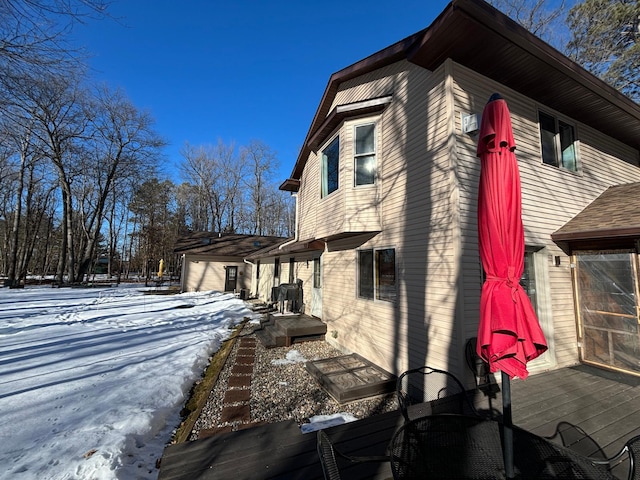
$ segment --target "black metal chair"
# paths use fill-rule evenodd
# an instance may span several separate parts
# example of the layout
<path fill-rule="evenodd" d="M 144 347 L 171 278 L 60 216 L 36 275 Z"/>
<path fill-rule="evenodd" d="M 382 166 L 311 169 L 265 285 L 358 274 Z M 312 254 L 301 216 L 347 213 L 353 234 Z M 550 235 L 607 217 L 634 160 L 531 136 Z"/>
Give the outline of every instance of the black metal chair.
<path fill-rule="evenodd" d="M 328 436 L 323 430 L 318 430 L 317 435 L 317 450 L 320 459 L 325 480 L 340 480 L 341 478 L 337 458 L 340 458 L 350 463 L 355 464 L 371 462 L 386 462 L 390 461 L 390 457 L 386 456 L 352 456 L 346 455 L 336 450 Z"/>
<path fill-rule="evenodd" d="M 640 480 L 640 467 L 638 463 L 640 459 L 640 435 L 637 435 L 628 440 L 620 451 L 615 455 L 605 460 L 595 459 L 594 463 L 605 466 L 609 471 L 618 470 L 621 465 L 626 461 L 628 461 L 628 480 Z"/>
<path fill-rule="evenodd" d="M 491 419 L 495 419 L 501 417 L 501 412 L 493 406 L 493 400 L 497 398 L 500 388 L 496 381 L 494 374 L 491 373 L 489 365 L 483 358 L 478 355 L 476 349 L 477 337 L 472 337 L 466 342 L 465 349 L 465 356 L 467 365 L 473 376 L 476 387 L 476 392 L 480 392 L 486 399 L 488 406 L 487 410 L 482 410 L 482 415 Z"/>
<path fill-rule="evenodd" d="M 490 383 L 490 370 L 489 366 L 476 352 L 477 337 L 472 337 L 467 342 L 465 346 L 465 356 L 467 365 L 474 377 L 477 389 L 482 385 Z"/>
<path fill-rule="evenodd" d="M 465 389 L 456 376 L 446 371 L 437 369 L 428 366 L 424 366 L 406 371 L 398 377 L 396 387 L 397 398 L 401 412 L 406 421 L 423 416 L 445 413 L 468 414 L 479 415 L 468 396 Z"/>
<path fill-rule="evenodd" d="M 404 423 L 394 434 L 389 445 L 391 461 L 391 469 L 395 479 L 447 479 L 456 480 L 464 478 L 499 478 L 498 472 L 503 469 L 502 450 L 500 441 L 499 424 L 474 416 L 436 414 L 438 415 L 420 417 Z"/>
<path fill-rule="evenodd" d="M 550 440 L 559 439 L 564 447 L 568 448 L 583 456 L 589 457 L 594 459 L 603 460 L 607 459 L 606 454 L 595 440 L 591 437 L 580 427 L 565 421 L 562 421 L 557 424 L 554 434 L 546 438 Z"/>

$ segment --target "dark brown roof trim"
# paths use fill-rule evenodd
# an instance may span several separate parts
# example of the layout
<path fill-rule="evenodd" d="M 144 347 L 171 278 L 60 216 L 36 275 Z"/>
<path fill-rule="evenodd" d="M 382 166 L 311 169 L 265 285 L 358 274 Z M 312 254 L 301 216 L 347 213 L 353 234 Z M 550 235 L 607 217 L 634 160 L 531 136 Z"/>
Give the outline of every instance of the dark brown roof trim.
<path fill-rule="evenodd" d="M 361 116 L 369 115 L 383 111 L 392 100 L 392 95 L 385 96 L 348 104 L 339 105 L 335 107 L 317 129 L 308 142 L 309 147 L 312 151 L 316 151 L 319 145 L 323 143 L 332 132 L 346 119 Z"/>
<path fill-rule="evenodd" d="M 364 74 L 374 71 L 389 64 L 405 59 L 409 49 L 423 34 L 424 30 L 412 35 L 341 70 L 331 75 L 324 93 L 315 114 L 309 129 L 302 148 L 295 165 L 292 173 L 291 178 L 300 178 L 303 169 L 311 150 L 308 143 L 311 136 L 317 130 L 319 125 L 323 122 L 329 112 L 329 109 L 341 83 Z"/>
<path fill-rule="evenodd" d="M 293 192 L 298 192 L 300 188 L 301 183 L 299 179 L 296 179 L 291 178 L 287 179 L 279 186 L 279 190 Z"/>
<path fill-rule="evenodd" d="M 640 238 L 640 226 L 635 227 L 619 228 L 614 228 L 595 230 L 586 230 L 578 232 L 558 233 L 554 233 L 550 236 L 554 242 L 586 240 L 622 238 Z"/>
<path fill-rule="evenodd" d="M 324 122 L 341 83 L 404 59 L 433 71 L 448 58 L 487 77 L 495 80 L 539 102 L 627 144 L 636 149 L 640 149 L 640 106 L 572 61 L 482 0 L 453 0 L 430 26 L 332 75 L 316 112 L 290 178 L 299 179 L 311 150 L 310 141 Z"/>
<path fill-rule="evenodd" d="M 293 242 L 291 238 L 286 241 L 271 247 L 257 251 L 245 257 L 248 260 L 253 261 L 268 257 L 276 257 L 282 255 L 286 255 L 294 253 L 301 253 L 317 251 L 323 251 L 325 248 L 325 242 L 321 240 L 309 240 Z"/>

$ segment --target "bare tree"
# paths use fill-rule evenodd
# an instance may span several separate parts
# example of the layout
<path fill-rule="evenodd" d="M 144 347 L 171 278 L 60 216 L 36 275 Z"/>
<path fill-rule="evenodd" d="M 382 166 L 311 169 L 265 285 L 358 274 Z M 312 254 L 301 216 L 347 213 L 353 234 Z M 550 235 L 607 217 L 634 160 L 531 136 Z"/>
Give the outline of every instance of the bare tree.
<path fill-rule="evenodd" d="M 19 284 L 19 278 L 16 274 L 18 269 L 18 254 L 20 235 L 20 230 L 22 218 L 23 195 L 25 188 L 25 173 L 30 166 L 30 163 L 35 161 L 37 156 L 34 145 L 31 140 L 33 125 L 33 119 L 26 119 L 23 128 L 17 123 L 10 126 L 5 124 L 3 127 L 7 132 L 6 136 L 13 142 L 19 159 L 15 184 L 15 207 L 13 212 L 13 219 L 11 227 L 11 235 L 9 241 L 9 254 L 7 260 L 7 279 L 4 285 L 13 286 Z"/>
<path fill-rule="evenodd" d="M 5 115 L 11 115 L 11 121 L 23 131 L 29 132 L 30 144 L 37 146 L 37 155 L 47 158 L 55 168 L 61 193 L 63 209 L 63 235 L 61 251 L 67 252 L 71 262 L 67 263 L 67 255 L 60 255 L 57 275 L 61 282 L 67 266 L 73 266 L 73 226 L 72 219 L 73 211 L 71 183 L 77 172 L 74 160 L 77 156 L 78 145 L 86 126 L 86 119 L 83 106 L 84 94 L 78 83 L 79 76 L 64 76 L 45 74 L 40 76 L 18 75 L 4 77 L 4 84 L 10 87 L 10 109 L 4 111 Z M 73 281 L 73 274 L 71 270 L 67 273 Z"/>
<path fill-rule="evenodd" d="M 222 173 L 218 168 L 218 163 L 210 146 L 200 146 L 194 147 L 187 143 L 181 151 L 184 160 L 181 166 L 182 177 L 191 184 L 192 189 L 191 206 L 192 216 L 197 230 L 211 230 L 216 223 L 215 186 Z"/>
<path fill-rule="evenodd" d="M 137 178 L 141 180 L 146 175 L 153 176 L 159 154 L 159 149 L 166 144 L 153 129 L 153 120 L 148 112 L 141 112 L 119 91 L 111 91 L 103 86 L 96 90 L 86 114 L 89 120 L 84 148 L 85 152 L 81 176 L 83 188 L 78 203 L 78 210 L 81 215 L 79 222 L 82 234 L 78 240 L 79 246 L 79 256 L 74 277 L 81 280 L 95 259 L 97 244 L 105 220 L 107 204 L 119 178 Z"/>
<path fill-rule="evenodd" d="M 246 148 L 245 146 L 243 150 L 247 165 L 248 174 L 245 180 L 249 193 L 249 199 L 248 204 L 252 226 L 252 234 L 264 235 L 266 230 L 265 214 L 267 191 L 272 187 L 271 182 L 278 165 L 277 156 L 267 145 L 254 139 Z"/>
<path fill-rule="evenodd" d="M 68 65 L 78 65 L 74 53 L 65 43 L 65 39 L 73 24 L 88 17 L 106 16 L 109 2 L 101 0 L 3 0 L 0 4 L 0 69 L 4 71 L 41 71 L 45 69 L 51 71 L 58 71 Z"/>
<path fill-rule="evenodd" d="M 568 56 L 591 72 L 636 101 L 640 101 L 640 19 L 640 3 L 636 0 L 587 0 L 572 7 L 567 20 L 572 36 L 571 40 L 567 45 Z"/>
<path fill-rule="evenodd" d="M 572 0 L 562 0 L 558 1 L 550 0 L 486 0 L 492 5 L 503 13 L 517 22 L 529 31 L 543 40 L 561 50 L 566 41 L 565 37 L 566 29 L 563 22 L 566 17 L 568 9 L 567 3 L 572 3 Z"/>
<path fill-rule="evenodd" d="M 129 207 L 133 215 L 132 220 L 136 228 L 132 231 L 132 241 L 137 240 L 137 245 L 132 245 L 130 256 L 130 261 L 149 281 L 158 265 L 159 261 L 170 251 L 175 243 L 175 237 L 167 233 L 166 226 L 170 224 L 173 209 L 174 187 L 173 183 L 167 180 L 160 182 L 156 177 L 144 182 L 137 188 Z"/>
<path fill-rule="evenodd" d="M 33 113 L 38 127 L 36 131 L 43 146 L 42 154 L 50 160 L 57 171 L 63 207 L 62 241 L 58 266 L 56 275 L 59 282 L 63 283 L 66 270 L 69 282 L 75 282 L 76 249 L 74 239 L 74 212 L 72 182 L 83 171 L 78 164 L 81 142 L 84 137 L 88 121 L 85 114 L 86 93 L 73 78 L 48 75 L 35 81 L 27 91 L 28 98 L 35 108 Z"/>
<path fill-rule="evenodd" d="M 215 146 L 202 146 L 194 147 L 186 144 L 182 151 L 184 161 L 181 167 L 182 177 L 190 183 L 195 191 L 195 203 L 192 199 L 192 209 L 200 212 L 198 218 L 206 217 L 196 223 L 197 230 L 213 230 L 219 232 L 226 231 L 235 232 L 235 211 L 237 207 L 240 184 L 244 174 L 245 165 L 243 156 L 237 156 L 234 143 L 227 145 L 220 139 Z"/>

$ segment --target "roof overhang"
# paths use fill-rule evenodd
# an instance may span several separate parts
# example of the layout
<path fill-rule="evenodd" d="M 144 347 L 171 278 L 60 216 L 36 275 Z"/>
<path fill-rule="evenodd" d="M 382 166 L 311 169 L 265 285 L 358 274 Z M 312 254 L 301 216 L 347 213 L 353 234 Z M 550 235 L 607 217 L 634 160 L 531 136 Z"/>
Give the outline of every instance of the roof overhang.
<path fill-rule="evenodd" d="M 294 179 L 290 178 L 286 180 L 279 186 L 279 190 L 288 191 L 294 193 L 299 191 L 301 183 L 299 179 Z"/>
<path fill-rule="evenodd" d="M 331 122 L 328 118 L 330 109 L 340 86 L 343 82 L 401 60 L 406 60 L 432 71 L 449 58 L 458 63 L 475 71 L 614 138 L 640 151 L 640 106 L 560 53 L 552 47 L 482 0 L 453 0 L 429 27 L 358 62 L 334 74 L 330 78 L 291 175 L 291 179 L 300 179 L 305 164 L 321 128 Z"/>
<path fill-rule="evenodd" d="M 325 248 L 325 242 L 321 240 L 310 240 L 306 241 L 300 241 L 287 245 L 283 246 L 280 250 L 281 253 L 301 253 L 317 251 L 323 251 Z"/>
<path fill-rule="evenodd" d="M 389 95 L 381 97 L 348 104 L 339 105 L 335 107 L 316 130 L 309 140 L 308 145 L 312 151 L 317 151 L 317 149 L 327 138 L 345 119 L 370 115 L 383 111 L 392 100 L 392 96 Z"/>
<path fill-rule="evenodd" d="M 257 260 L 263 258 L 276 257 L 285 254 L 305 253 L 309 252 L 322 251 L 325 249 L 325 241 L 318 239 L 312 239 L 301 241 L 297 241 L 290 239 L 285 242 L 267 249 L 263 249 L 245 257 L 246 260 Z"/>
<path fill-rule="evenodd" d="M 551 235 L 552 240 L 557 244 L 568 254 L 576 250 L 592 250 L 631 249 L 636 248 L 640 235 L 640 182 L 617 185 L 610 187 L 584 209 L 559 229 Z"/>

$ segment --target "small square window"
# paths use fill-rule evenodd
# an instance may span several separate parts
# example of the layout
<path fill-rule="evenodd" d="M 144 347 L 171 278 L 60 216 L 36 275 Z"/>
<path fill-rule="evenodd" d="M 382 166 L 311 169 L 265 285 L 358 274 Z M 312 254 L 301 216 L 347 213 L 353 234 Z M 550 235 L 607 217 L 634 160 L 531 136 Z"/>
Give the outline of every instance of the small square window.
<path fill-rule="evenodd" d="M 539 120 L 541 140 L 542 157 L 543 163 L 572 171 L 577 171 L 578 167 L 574 127 L 571 125 L 543 112 L 539 112 Z"/>
<path fill-rule="evenodd" d="M 358 297 L 366 299 L 373 299 L 391 302 L 395 302 L 397 296 L 395 256 L 395 249 L 389 247 L 388 249 L 364 250 L 358 251 L 358 267 L 359 271 L 358 282 Z"/>

